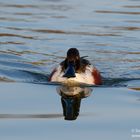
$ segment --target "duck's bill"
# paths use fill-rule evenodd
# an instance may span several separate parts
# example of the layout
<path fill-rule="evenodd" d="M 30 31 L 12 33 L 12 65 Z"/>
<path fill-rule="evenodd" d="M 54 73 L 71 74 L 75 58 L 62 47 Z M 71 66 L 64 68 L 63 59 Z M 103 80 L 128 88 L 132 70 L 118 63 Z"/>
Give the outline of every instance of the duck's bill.
<path fill-rule="evenodd" d="M 67 69 L 66 69 L 64 74 L 63 77 L 71 78 L 72 77 L 76 77 L 75 73 L 75 69 L 73 63 L 69 63 Z"/>

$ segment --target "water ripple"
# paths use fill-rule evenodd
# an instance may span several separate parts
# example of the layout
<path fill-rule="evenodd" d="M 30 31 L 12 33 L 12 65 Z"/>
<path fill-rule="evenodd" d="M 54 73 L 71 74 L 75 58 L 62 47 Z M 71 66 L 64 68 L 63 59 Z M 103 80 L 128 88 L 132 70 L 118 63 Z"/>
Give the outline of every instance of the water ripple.
<path fill-rule="evenodd" d="M 13 22 L 11 21 L 16 22 L 16 21 L 19 22 L 19 21 L 26 22 L 30 22 L 30 20 L 25 19 L 21 18 L 17 18 L 5 17 L 0 17 L 0 20 L 3 21 L 8 21 Z"/>
<path fill-rule="evenodd" d="M 24 9 L 28 8 L 29 9 L 38 9 L 36 10 L 40 9 L 43 10 L 41 9 L 46 9 L 60 11 L 66 11 L 74 9 L 72 8 L 74 7 L 69 6 L 71 5 L 57 4 L 56 3 L 50 4 L 51 3 L 47 4 L 37 4 L 39 5 L 31 4 L 32 5 L 28 4 L 8 4 L 0 3 L 0 7 L 11 8 Z"/>
<path fill-rule="evenodd" d="M 118 27 L 113 27 L 112 29 L 118 30 L 122 30 L 135 31 L 139 31 L 140 29 L 140 27 L 128 26 L 129 27 L 120 26 Z"/>
<path fill-rule="evenodd" d="M 98 50 L 100 51 L 94 50 L 99 53 L 112 54 L 126 54 L 124 55 L 128 54 L 135 55 L 140 55 L 140 52 L 136 52 L 122 51 L 113 51 L 109 50 L 111 51 L 105 50 Z"/>
<path fill-rule="evenodd" d="M 81 32 L 77 31 L 69 31 L 61 30 L 47 29 L 34 29 L 24 28 L 10 27 L 5 27 L 8 29 L 14 30 L 29 31 L 41 33 L 55 34 L 59 34 L 72 35 L 77 35 L 92 36 L 122 36 L 120 34 L 116 33 L 101 33 L 103 32 L 99 33 L 95 32 L 96 33 L 92 32 L 88 32 L 82 31 Z M 4 34 L 3 37 L 4 35 L 11 36 L 16 36 L 16 35 L 12 34 L 14 35 L 8 34 Z M 34 39 L 36 38 L 34 37 L 30 37 Z M 22 35 L 18 35 L 17 36 L 21 36 Z M 0 36 L 2 36 L 1 33 Z M 25 37 L 26 39 L 26 36 Z"/>
<path fill-rule="evenodd" d="M 0 33 L 0 37 L 18 37 L 28 39 L 36 39 L 36 37 L 23 35 L 14 34 L 8 33 Z"/>
<path fill-rule="evenodd" d="M 0 42 L 1 46 L 3 44 L 13 44 L 18 45 L 16 44 L 21 45 L 25 45 L 25 43 L 23 42 L 16 42 L 12 41 L 14 42 L 10 41 L 5 41 L 7 42 Z"/>
<path fill-rule="evenodd" d="M 36 5 L 32 5 L 18 4 L 8 4 L 0 3 L 0 7 L 7 7 L 20 8 L 38 8 L 38 6 Z"/>
<path fill-rule="evenodd" d="M 94 12 L 98 13 L 107 14 L 121 14 L 134 15 L 140 15 L 140 12 L 131 12 L 127 11 L 129 12 L 125 11 L 115 11 L 101 10 L 97 10 Z"/>
<path fill-rule="evenodd" d="M 45 33 L 58 34 L 74 35 L 78 35 L 93 36 L 122 36 L 117 34 L 111 33 L 98 33 L 88 32 L 84 32 L 70 31 L 57 30 L 47 29 L 35 29 L 37 30 L 32 29 L 32 31 L 37 32 Z"/>
<path fill-rule="evenodd" d="M 122 6 L 125 8 L 140 8 L 140 5 L 124 5 L 126 6 Z"/>

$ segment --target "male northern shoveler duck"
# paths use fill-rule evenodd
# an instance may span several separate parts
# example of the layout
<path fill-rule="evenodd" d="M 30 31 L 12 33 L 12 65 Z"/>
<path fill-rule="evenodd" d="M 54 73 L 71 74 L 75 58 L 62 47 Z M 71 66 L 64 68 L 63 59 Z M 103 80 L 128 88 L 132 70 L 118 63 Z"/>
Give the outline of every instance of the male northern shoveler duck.
<path fill-rule="evenodd" d="M 90 64 L 90 62 L 83 57 L 80 57 L 80 55 L 78 49 L 74 48 L 70 48 L 67 52 L 67 54 L 66 59 L 62 62 L 61 62 L 59 66 L 53 70 L 50 76 L 50 81 L 54 82 L 58 82 L 67 83 L 68 81 L 72 81 L 80 83 L 96 85 L 98 85 L 102 84 L 102 79 L 99 71 L 94 67 Z"/>

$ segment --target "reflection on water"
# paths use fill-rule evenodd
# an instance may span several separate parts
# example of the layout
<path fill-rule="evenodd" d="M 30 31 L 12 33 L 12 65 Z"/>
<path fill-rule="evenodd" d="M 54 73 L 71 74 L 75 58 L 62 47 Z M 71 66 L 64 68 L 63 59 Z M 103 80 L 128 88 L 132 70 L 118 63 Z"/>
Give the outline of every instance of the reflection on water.
<path fill-rule="evenodd" d="M 57 86 L 57 91 L 60 96 L 61 96 L 61 100 L 63 111 L 63 113 L 65 120 L 73 120 L 77 119 L 78 116 L 80 111 L 80 107 L 81 101 L 82 99 L 87 97 L 90 96 L 90 95 L 92 91 L 92 89 L 88 87 L 82 87 L 66 86 L 59 86 L 58 88 Z"/>
<path fill-rule="evenodd" d="M 63 118 L 63 116 L 65 120 L 76 120 L 80 112 L 80 110 L 81 100 L 87 97 L 89 97 L 93 89 L 89 87 L 69 86 L 62 85 L 64 86 L 57 85 L 56 89 L 56 91 L 52 85 L 49 90 L 49 86 L 44 85 L 21 83 L 19 84 L 15 83 L 11 83 L 9 84 L 3 83 L 0 90 L 4 92 L 0 92 L 1 101 L 0 108 L 1 106 L 0 119 L 52 119 Z M 4 88 L 8 86 L 9 86 L 10 90 Z M 57 95 L 58 92 L 60 96 Z M 20 109 L 23 108 L 23 110 Z M 48 91 L 45 90 L 47 89 Z M 6 101 L 8 100 L 9 102 Z M 30 107 L 32 106 L 33 108 Z M 7 109 L 8 106 L 8 111 Z"/>

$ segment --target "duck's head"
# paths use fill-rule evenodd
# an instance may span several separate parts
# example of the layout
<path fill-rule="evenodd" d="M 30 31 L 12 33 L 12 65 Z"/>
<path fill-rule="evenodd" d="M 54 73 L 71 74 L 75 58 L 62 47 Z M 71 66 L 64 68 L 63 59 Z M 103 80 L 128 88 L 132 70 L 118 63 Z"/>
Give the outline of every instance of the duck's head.
<path fill-rule="evenodd" d="M 75 71 L 77 71 L 79 69 L 80 65 L 80 55 L 78 49 L 74 48 L 70 48 L 67 52 L 67 56 L 65 60 L 64 68 L 64 72 L 65 72 L 63 76 L 63 77 L 72 78 L 70 77 L 75 77 Z"/>

